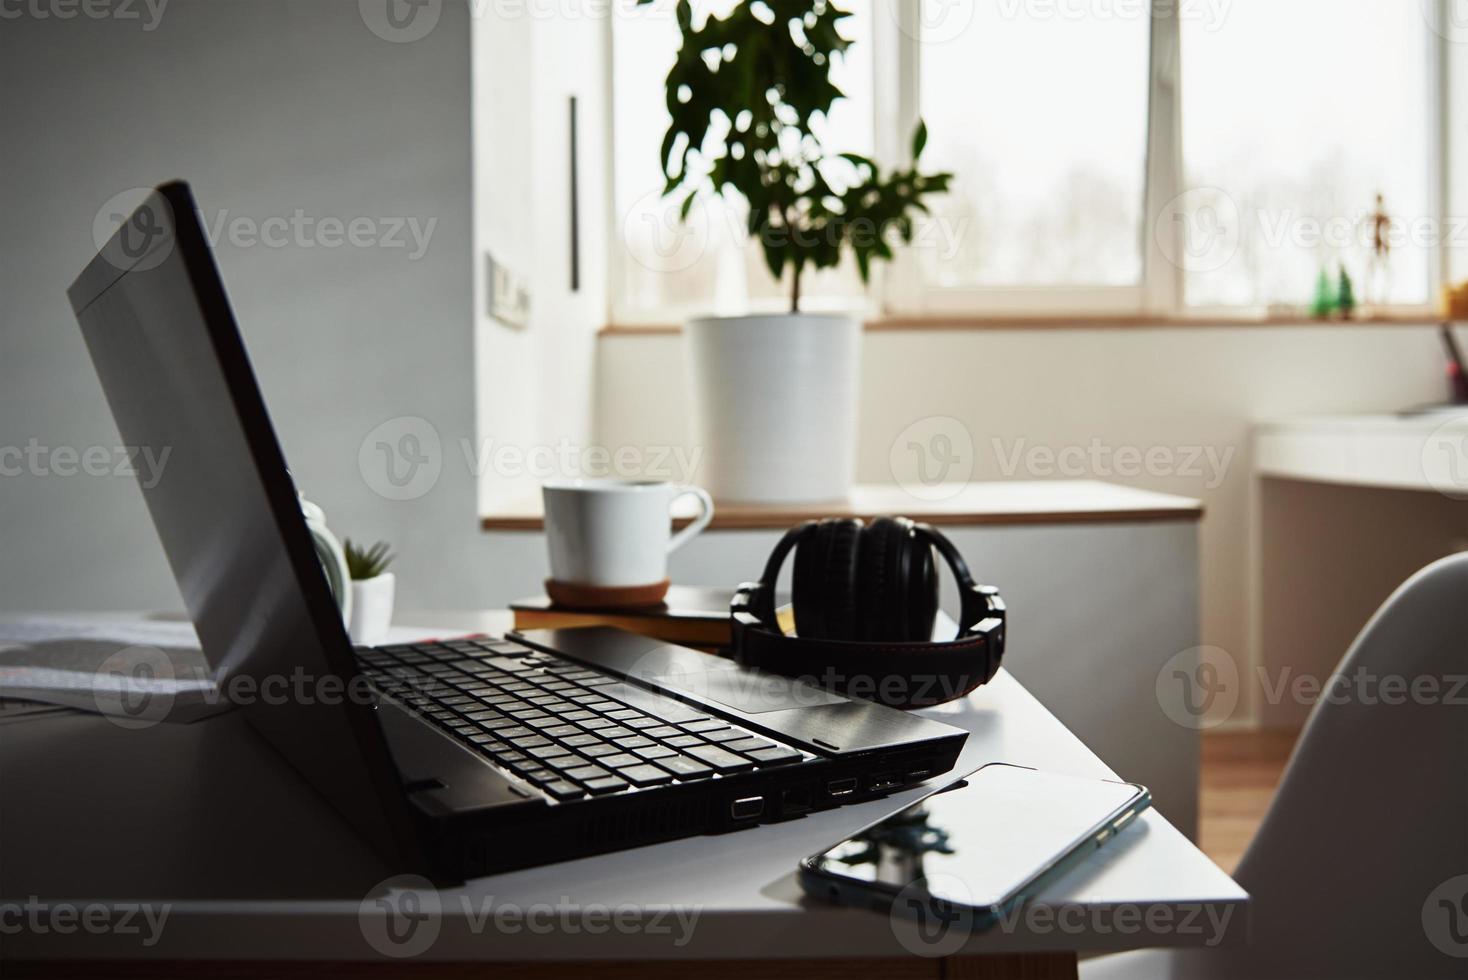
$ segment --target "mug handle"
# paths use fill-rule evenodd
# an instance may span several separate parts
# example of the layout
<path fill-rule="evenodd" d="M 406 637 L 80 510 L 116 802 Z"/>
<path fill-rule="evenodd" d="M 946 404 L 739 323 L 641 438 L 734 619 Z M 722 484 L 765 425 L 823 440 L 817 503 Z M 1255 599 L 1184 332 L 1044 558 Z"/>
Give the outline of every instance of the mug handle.
<path fill-rule="evenodd" d="M 352 584 L 343 546 L 329 529 L 325 522 L 324 511 L 298 493 L 298 498 L 312 541 L 314 549 L 326 575 L 329 587 L 341 613 L 344 623 L 350 623 L 352 610 Z"/>
<path fill-rule="evenodd" d="M 678 489 L 670 501 L 670 506 L 686 496 L 692 495 L 697 497 L 700 503 L 701 513 L 688 526 L 671 537 L 667 547 L 667 553 L 672 554 L 708 527 L 714 514 L 714 506 L 711 496 L 701 488 L 693 486 L 685 486 Z"/>

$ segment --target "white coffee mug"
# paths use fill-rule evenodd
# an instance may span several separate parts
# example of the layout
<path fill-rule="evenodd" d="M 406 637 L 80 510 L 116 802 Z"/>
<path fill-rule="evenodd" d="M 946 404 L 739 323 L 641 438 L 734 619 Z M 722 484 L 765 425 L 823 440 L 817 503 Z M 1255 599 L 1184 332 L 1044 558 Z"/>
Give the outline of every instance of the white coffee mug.
<path fill-rule="evenodd" d="M 711 495 L 697 487 L 652 481 L 609 479 L 600 480 L 578 479 L 547 482 L 543 487 L 545 523 L 553 581 L 604 588 L 648 587 L 667 580 L 667 557 L 706 528 L 714 515 Z M 673 535 L 671 511 L 674 502 L 686 496 L 697 497 L 701 513 L 686 527 Z"/>

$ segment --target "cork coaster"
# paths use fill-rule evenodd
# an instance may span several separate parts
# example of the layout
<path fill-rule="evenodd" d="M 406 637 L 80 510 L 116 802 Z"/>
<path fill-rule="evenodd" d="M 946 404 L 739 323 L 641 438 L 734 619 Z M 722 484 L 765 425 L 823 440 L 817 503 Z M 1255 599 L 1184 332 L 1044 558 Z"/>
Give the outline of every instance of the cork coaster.
<path fill-rule="evenodd" d="M 545 585 L 547 594 L 554 605 L 568 608 L 599 609 L 649 607 L 661 604 L 670 586 L 670 580 L 666 579 L 649 585 L 613 587 L 564 582 L 547 578 Z"/>

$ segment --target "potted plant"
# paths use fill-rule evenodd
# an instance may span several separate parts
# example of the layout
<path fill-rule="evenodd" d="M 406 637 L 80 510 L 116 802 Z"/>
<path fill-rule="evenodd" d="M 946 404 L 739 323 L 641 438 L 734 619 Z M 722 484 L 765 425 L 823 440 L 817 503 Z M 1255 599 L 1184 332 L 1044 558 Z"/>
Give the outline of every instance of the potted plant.
<path fill-rule="evenodd" d="M 803 277 L 809 270 L 833 268 L 849 249 L 864 284 L 874 262 L 892 259 L 895 242 L 912 242 L 915 214 L 927 212 L 924 197 L 947 190 L 952 174 L 917 171 L 927 132 L 920 122 L 913 137 L 911 166 L 884 173 L 873 160 L 854 153 L 829 153 L 812 128 L 844 94 L 830 79 L 831 62 L 851 45 L 838 28 L 848 13 L 829 0 L 740 0 L 725 17 L 708 16 L 696 23 L 688 0 L 679 0 L 675 11 L 683 42 L 665 84 L 670 123 L 660 151 L 667 197 L 680 197 L 683 220 L 703 194 L 741 197 L 748 205 L 748 233 L 762 250 L 769 272 L 788 283 L 790 304 L 787 314 L 697 318 L 687 324 L 686 336 L 693 374 L 695 413 L 706 462 L 704 481 L 717 499 L 747 502 L 831 501 L 847 495 L 853 478 L 861 325 L 852 315 L 817 315 L 801 311 Z"/>
<path fill-rule="evenodd" d="M 363 645 L 372 645 L 384 641 L 391 622 L 395 595 L 395 576 L 386 570 L 393 559 L 386 542 L 378 542 L 365 549 L 346 539 L 342 544 L 351 581 L 352 599 L 350 607 L 349 632 L 354 642 Z"/>

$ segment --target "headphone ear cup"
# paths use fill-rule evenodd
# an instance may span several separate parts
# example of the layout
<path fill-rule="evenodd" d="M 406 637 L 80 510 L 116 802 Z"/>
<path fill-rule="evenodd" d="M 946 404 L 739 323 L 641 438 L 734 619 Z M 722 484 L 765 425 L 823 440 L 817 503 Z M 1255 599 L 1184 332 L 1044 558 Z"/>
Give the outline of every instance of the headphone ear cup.
<path fill-rule="evenodd" d="M 810 539 L 798 546 L 794 564 L 793 598 L 797 636 L 814 639 L 848 640 L 857 638 L 857 600 L 858 542 L 862 533 L 862 522 L 852 519 L 829 519 L 821 522 Z"/>
<path fill-rule="evenodd" d="M 906 639 L 916 642 L 931 641 L 939 606 L 939 578 L 931 546 L 920 535 L 912 534 L 903 545 L 912 549 L 905 601 L 905 607 L 908 613 L 904 629 Z"/>
<path fill-rule="evenodd" d="M 900 573 L 895 561 L 900 558 L 898 542 L 904 530 L 898 521 L 886 517 L 876 519 L 862 531 L 859 546 L 860 639 L 870 642 L 890 641 L 899 638 L 896 634 L 900 627 L 898 616 L 902 593 L 895 585 Z"/>

